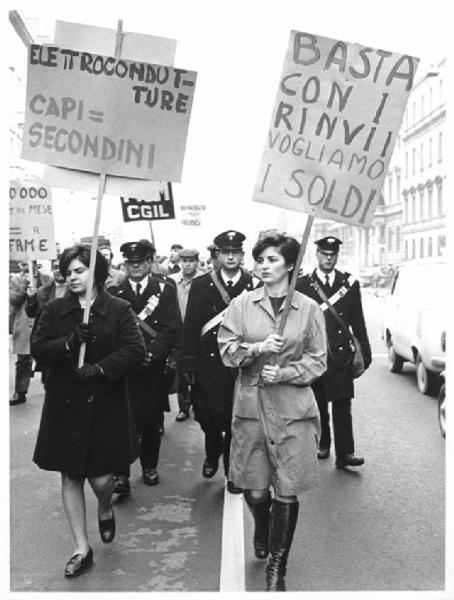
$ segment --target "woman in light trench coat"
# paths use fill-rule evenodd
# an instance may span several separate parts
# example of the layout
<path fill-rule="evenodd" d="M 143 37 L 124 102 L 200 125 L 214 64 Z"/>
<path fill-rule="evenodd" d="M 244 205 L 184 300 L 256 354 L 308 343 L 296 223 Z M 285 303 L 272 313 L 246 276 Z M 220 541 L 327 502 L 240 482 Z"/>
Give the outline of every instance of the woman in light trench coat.
<path fill-rule="evenodd" d="M 225 365 L 240 369 L 236 384 L 233 409 L 230 472 L 234 485 L 244 489 L 244 496 L 254 518 L 254 549 L 257 558 L 269 558 L 266 569 L 267 591 L 285 591 L 285 576 L 287 560 L 298 516 L 298 494 L 318 485 L 317 442 L 320 431 L 319 412 L 310 384 L 326 371 L 326 338 L 324 317 L 317 303 L 298 292 L 294 292 L 282 337 L 277 333 L 292 272 L 298 255 L 299 244 L 294 238 L 278 235 L 264 238 L 256 244 L 252 252 L 263 286 L 233 299 L 219 328 L 218 341 L 221 355 Z M 270 486 L 274 491 L 274 498 L 271 502 Z M 275 363 L 271 358 L 274 353 L 278 356 Z"/>

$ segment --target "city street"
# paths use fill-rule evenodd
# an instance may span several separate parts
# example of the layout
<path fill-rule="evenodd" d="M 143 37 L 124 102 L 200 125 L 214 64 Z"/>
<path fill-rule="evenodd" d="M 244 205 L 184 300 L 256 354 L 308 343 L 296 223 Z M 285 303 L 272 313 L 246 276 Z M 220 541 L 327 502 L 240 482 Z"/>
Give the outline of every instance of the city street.
<path fill-rule="evenodd" d="M 31 461 L 43 399 L 42 387 L 38 377 L 33 380 L 27 403 L 10 408 L 11 592 L 72 591 L 264 591 L 264 561 L 255 560 L 252 550 L 252 520 L 242 497 L 225 493 L 222 467 L 211 481 L 202 478 L 201 469 L 204 457 L 202 432 L 192 417 L 184 423 L 175 423 L 176 397 L 171 398 L 172 412 L 166 414 L 159 469 L 161 480 L 158 486 L 148 487 L 141 482 L 138 461 L 132 466 L 132 496 L 114 502 L 118 536 L 110 546 L 101 543 L 97 529 L 96 501 L 87 486 L 89 535 L 94 554 L 94 569 L 72 581 L 63 577 L 64 566 L 72 551 L 72 542 L 61 504 L 59 474 L 41 471 Z M 357 382 L 353 408 L 356 454 L 365 458 L 365 465 L 353 471 L 334 469 L 334 456 L 320 462 L 320 488 L 301 499 L 299 520 L 288 564 L 287 587 L 289 591 L 338 591 L 443 590 L 445 554 L 445 442 L 438 427 L 436 398 L 421 395 L 416 387 L 414 367 L 406 365 L 401 376 L 389 373 L 381 332 L 382 299 L 365 292 L 364 307 L 374 355 L 372 366 Z"/>

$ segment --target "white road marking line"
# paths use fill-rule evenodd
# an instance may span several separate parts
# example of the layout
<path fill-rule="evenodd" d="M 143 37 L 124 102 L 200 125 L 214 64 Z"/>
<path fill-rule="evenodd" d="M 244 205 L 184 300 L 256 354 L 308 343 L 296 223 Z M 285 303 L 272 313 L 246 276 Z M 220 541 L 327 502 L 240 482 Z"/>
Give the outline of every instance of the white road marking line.
<path fill-rule="evenodd" d="M 220 579 L 220 592 L 245 591 L 245 565 L 244 542 L 243 503 L 243 499 L 242 495 L 229 493 L 225 487 L 224 494 L 224 502 L 222 530 L 221 568 Z"/>

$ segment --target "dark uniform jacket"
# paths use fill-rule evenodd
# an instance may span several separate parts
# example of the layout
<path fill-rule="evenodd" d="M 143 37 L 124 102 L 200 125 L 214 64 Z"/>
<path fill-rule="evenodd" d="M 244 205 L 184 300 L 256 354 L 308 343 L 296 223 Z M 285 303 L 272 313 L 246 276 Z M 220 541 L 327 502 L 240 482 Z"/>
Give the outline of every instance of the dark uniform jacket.
<path fill-rule="evenodd" d="M 192 400 L 194 405 L 195 417 L 202 425 L 214 423 L 225 430 L 230 428 L 234 387 L 236 375 L 236 371 L 225 366 L 220 356 L 217 340 L 220 321 L 202 336 L 203 326 L 218 314 L 225 310 L 227 306 L 213 281 L 210 272 L 194 279 L 189 293 L 178 363 L 178 373 L 196 373 L 196 383 L 192 390 Z M 237 296 L 244 290 L 252 290 L 254 286 L 252 275 L 243 271 L 240 278 L 228 293 L 232 299 Z M 216 273 L 221 284 L 227 290 L 219 270 Z"/>
<path fill-rule="evenodd" d="M 333 286 L 328 287 L 317 277 L 315 269 L 312 275 L 307 275 L 297 280 L 296 289 L 318 302 L 324 312 L 328 344 L 328 368 L 324 375 L 313 384 L 314 391 L 317 392 L 317 386 L 323 386 L 325 395 L 329 402 L 338 398 L 354 398 L 354 389 L 351 365 L 353 354 L 349 337 L 318 294 L 313 284 L 314 279 L 322 289 L 340 316 L 351 330 L 358 340 L 361 346 L 367 368 L 371 361 L 371 351 L 363 314 L 359 282 L 347 272 L 342 272 L 336 269 Z"/>
<path fill-rule="evenodd" d="M 176 346 L 180 330 L 179 317 L 175 289 L 161 279 L 151 276 L 146 287 L 138 299 L 128 280 L 119 285 L 108 290 L 112 295 L 127 300 L 130 304 L 135 314 L 139 315 L 153 296 L 158 300 L 156 307 L 150 316 L 143 321 L 158 333 L 154 338 L 140 327 L 148 351 L 153 356 L 149 366 L 143 366 L 128 377 L 128 390 L 135 420 L 137 424 L 156 422 L 162 412 L 170 410 L 168 398 L 168 381 L 166 361 L 171 350 Z"/>
<path fill-rule="evenodd" d="M 83 311 L 76 296 L 71 293 L 64 297 L 52 300 L 44 307 L 31 340 L 31 350 L 35 359 L 48 368 L 45 397 L 39 431 L 33 459 L 42 469 L 64 472 L 76 475 L 97 476 L 127 469 L 137 455 L 130 412 L 125 391 L 125 375 L 143 361 L 145 348 L 133 314 L 128 304 L 102 292 L 96 298 L 91 309 L 90 318 L 95 339 L 86 345 L 85 362 L 90 364 L 99 363 L 106 376 L 94 382 L 80 383 L 76 380 L 73 372 L 78 360 L 78 350 L 71 354 L 65 347 L 66 336 L 74 331 L 77 324 L 82 321 Z"/>

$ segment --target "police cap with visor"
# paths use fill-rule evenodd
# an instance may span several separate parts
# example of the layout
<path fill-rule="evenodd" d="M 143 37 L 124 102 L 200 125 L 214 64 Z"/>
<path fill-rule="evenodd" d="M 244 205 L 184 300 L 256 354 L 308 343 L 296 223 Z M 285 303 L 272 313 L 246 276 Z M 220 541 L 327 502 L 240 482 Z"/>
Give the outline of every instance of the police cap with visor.
<path fill-rule="evenodd" d="M 315 241 L 315 243 L 318 249 L 324 251 L 328 251 L 334 253 L 338 253 L 340 245 L 342 245 L 342 241 L 336 237 L 332 236 L 327 236 Z"/>
<path fill-rule="evenodd" d="M 137 242 L 128 242 L 121 245 L 120 250 L 126 260 L 133 261 L 142 261 L 152 257 L 154 252 L 154 247 L 150 242 L 146 241 L 141 241 Z"/>
<path fill-rule="evenodd" d="M 243 250 L 242 243 L 246 239 L 245 235 L 237 231 L 230 230 L 221 233 L 214 238 L 213 242 L 218 250 L 234 250 L 241 251 Z"/>

